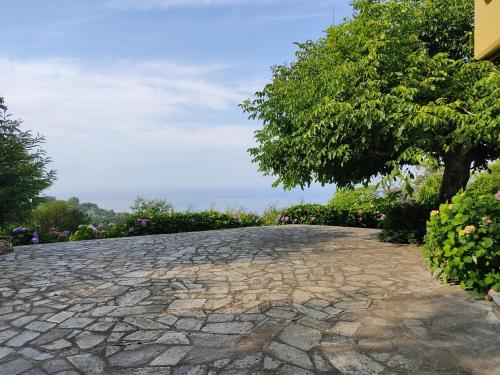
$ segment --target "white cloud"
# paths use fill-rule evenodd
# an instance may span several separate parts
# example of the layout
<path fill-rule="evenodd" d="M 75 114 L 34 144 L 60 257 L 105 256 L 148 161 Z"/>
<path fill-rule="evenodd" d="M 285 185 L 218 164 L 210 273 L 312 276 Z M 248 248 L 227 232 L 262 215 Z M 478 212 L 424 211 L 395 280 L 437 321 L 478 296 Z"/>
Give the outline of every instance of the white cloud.
<path fill-rule="evenodd" d="M 45 148 L 54 161 L 53 166 L 58 172 L 58 180 L 50 193 L 75 195 L 90 190 L 136 189 L 191 186 L 203 180 L 203 186 L 255 186 L 257 174 L 246 151 L 253 143 L 254 126 L 245 121 L 236 105 L 251 93 L 238 83 L 221 83 L 209 77 L 223 75 L 225 67 L 216 65 L 187 65 L 170 62 L 135 63 L 130 61 L 109 61 L 98 66 L 88 66 L 72 60 L 19 60 L 0 57 L 0 96 L 4 97 L 11 113 L 25 121 L 24 127 L 45 135 L 47 140 Z"/>

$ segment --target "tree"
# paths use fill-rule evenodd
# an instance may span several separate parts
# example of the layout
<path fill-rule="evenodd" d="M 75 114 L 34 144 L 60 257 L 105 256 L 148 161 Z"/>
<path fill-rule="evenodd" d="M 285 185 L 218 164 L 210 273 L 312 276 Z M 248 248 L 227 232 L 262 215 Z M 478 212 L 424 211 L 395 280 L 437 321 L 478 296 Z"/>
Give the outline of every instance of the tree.
<path fill-rule="evenodd" d="M 62 231 L 66 230 L 72 232 L 76 231 L 81 224 L 86 224 L 90 223 L 90 217 L 79 207 L 70 201 L 58 200 L 41 203 L 33 212 L 33 219 L 42 231 L 49 231 L 52 227 Z"/>
<path fill-rule="evenodd" d="M 4 99 L 0 97 L 0 226 L 14 220 L 22 220 L 36 204 L 40 193 L 51 185 L 55 178 L 55 171 L 46 169 L 50 159 L 45 156 L 45 152 L 40 147 L 44 140 L 40 135 L 33 136 L 30 131 L 24 131 L 20 129 L 21 121 L 11 119 L 7 112 L 7 108 L 4 104 Z"/>
<path fill-rule="evenodd" d="M 174 209 L 173 205 L 166 200 L 162 199 L 158 199 L 148 200 L 142 197 L 137 197 L 134 202 L 132 206 L 130 207 L 134 215 L 151 214 L 158 214 L 173 213 Z"/>
<path fill-rule="evenodd" d="M 473 4 L 470 0 L 353 0 L 354 16 L 339 25 L 330 27 L 321 39 L 298 44 L 295 62 L 272 67 L 273 81 L 241 105 L 250 118 L 262 121 L 264 127 L 256 131 L 257 146 L 249 150 L 263 174 L 276 176 L 275 186 L 281 184 L 286 188 L 309 185 L 313 180 L 323 184 L 334 183 L 341 187 L 362 182 L 366 183 L 376 176 L 383 176 L 385 181 L 400 176 L 408 185 L 413 166 L 431 163 L 436 167 L 445 167 L 440 192 L 440 201 L 445 201 L 466 185 L 471 171 L 483 169 L 489 161 L 500 157 L 500 74 L 495 64 L 488 61 L 474 61 L 472 57 Z"/>

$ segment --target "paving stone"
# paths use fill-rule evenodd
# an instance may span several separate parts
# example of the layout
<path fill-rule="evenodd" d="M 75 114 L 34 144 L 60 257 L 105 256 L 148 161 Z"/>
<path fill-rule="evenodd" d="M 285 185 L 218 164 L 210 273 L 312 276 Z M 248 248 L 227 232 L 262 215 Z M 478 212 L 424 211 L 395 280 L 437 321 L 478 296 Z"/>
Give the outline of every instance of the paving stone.
<path fill-rule="evenodd" d="M 96 373 L 122 375 L 196 374 L 205 375 L 253 374 L 386 373 L 453 374 L 463 373 L 494 374 L 500 366 L 498 355 L 498 320 L 489 301 L 470 301 L 467 295 L 456 286 L 442 285 L 429 276 L 419 247 L 382 243 L 377 240 L 377 230 L 319 226 L 288 225 L 61 243 L 20 247 L 1 259 L 0 296 L 0 373 L 77 375 Z"/>
<path fill-rule="evenodd" d="M 136 331 L 124 337 L 123 340 L 130 341 L 153 341 L 157 339 L 162 335 L 162 331 Z"/>
<path fill-rule="evenodd" d="M 41 348 L 48 350 L 59 350 L 71 347 L 71 344 L 67 341 L 63 339 L 59 339 L 48 344 L 42 345 Z"/>
<path fill-rule="evenodd" d="M 61 328 L 84 328 L 93 322 L 95 319 L 84 317 L 72 317 L 59 324 L 60 329 Z"/>
<path fill-rule="evenodd" d="M 384 370 L 384 366 L 364 354 L 351 351 L 337 351 L 333 349 L 324 349 L 324 353 L 335 368 L 343 374 L 352 375 L 364 374 L 369 375 L 375 375 L 380 373 Z"/>
<path fill-rule="evenodd" d="M 314 373 L 310 371 L 297 367 L 287 364 L 285 364 L 279 371 L 278 373 L 284 375 L 314 375 Z"/>
<path fill-rule="evenodd" d="M 161 337 L 156 340 L 157 343 L 166 344 L 189 344 L 189 340 L 184 332 L 175 332 L 171 331 L 173 332 L 167 332 L 161 336 Z"/>
<path fill-rule="evenodd" d="M 281 362 L 274 359 L 274 358 L 265 356 L 267 357 L 264 358 L 264 369 L 271 370 L 278 368 L 281 364 Z"/>
<path fill-rule="evenodd" d="M 138 303 L 148 297 L 149 297 L 150 293 L 151 292 L 147 289 L 141 289 L 137 290 L 133 290 L 124 294 L 117 298 L 116 303 L 119 305 L 134 305 Z"/>
<path fill-rule="evenodd" d="M 211 323 L 207 324 L 203 327 L 202 331 L 211 333 L 226 334 L 242 334 L 250 332 L 253 327 L 253 324 L 249 322 L 230 322 L 226 323 Z"/>
<path fill-rule="evenodd" d="M 74 368 L 69 363 L 62 359 L 56 359 L 52 360 L 43 362 L 41 366 L 42 366 L 44 370 L 50 374 L 60 373 L 61 371 L 68 370 L 72 368 Z"/>
<path fill-rule="evenodd" d="M 173 366 L 177 365 L 182 358 L 192 349 L 188 346 L 173 346 L 152 361 L 151 364 L 153 366 Z"/>
<path fill-rule="evenodd" d="M 283 330 L 279 336 L 280 340 L 289 345 L 291 345 L 301 349 L 307 351 L 319 344 L 319 342 L 321 339 L 321 332 L 317 330 L 297 324 L 293 324 L 288 326 Z"/>
<path fill-rule="evenodd" d="M 12 330 L 10 329 L 8 330 L 0 331 L 0 343 L 1 343 L 17 335 L 21 331 L 16 330 Z"/>
<path fill-rule="evenodd" d="M 75 341 L 78 346 L 82 349 L 87 349 L 92 348 L 98 345 L 103 342 L 106 338 L 106 336 L 102 334 L 93 333 L 93 332 L 84 331 L 76 336 Z"/>
<path fill-rule="evenodd" d="M 14 352 L 14 349 L 12 348 L 4 347 L 0 347 L 0 360 L 5 357 L 6 357 L 13 352 Z"/>
<path fill-rule="evenodd" d="M 359 322 L 355 322 L 339 321 L 340 322 L 336 322 L 334 326 L 329 330 L 329 332 L 336 335 L 347 336 L 351 337 L 356 335 L 356 333 L 360 327 L 361 324 Z"/>
<path fill-rule="evenodd" d="M 291 363 L 303 368 L 308 369 L 312 369 L 313 365 L 307 354 L 307 353 L 296 348 L 288 345 L 276 342 L 272 342 L 267 348 L 268 352 L 280 360 Z"/>
<path fill-rule="evenodd" d="M 86 375 L 100 375 L 105 373 L 105 362 L 101 359 L 95 355 L 90 353 L 85 354 L 81 354 L 69 357 L 68 356 L 68 360 Z"/>
<path fill-rule="evenodd" d="M 15 327 L 21 327 L 29 323 L 34 320 L 39 316 L 37 315 L 26 315 L 22 317 L 21 317 L 10 322 L 11 325 Z"/>
<path fill-rule="evenodd" d="M 69 318 L 75 314 L 75 312 L 71 311 L 62 311 L 54 315 L 47 319 L 47 321 L 55 323 L 60 323 Z"/>
<path fill-rule="evenodd" d="M 177 329 L 182 330 L 192 330 L 196 331 L 200 330 L 201 326 L 203 325 L 203 321 L 202 319 L 192 318 L 181 318 L 176 321 L 175 326 Z"/>
<path fill-rule="evenodd" d="M 0 374 L 16 375 L 21 373 L 24 372 L 32 367 L 30 363 L 27 361 L 19 358 L 2 364 L 0 364 Z"/>
<path fill-rule="evenodd" d="M 48 359 L 53 358 L 53 356 L 47 353 L 41 352 L 32 348 L 27 347 L 20 350 L 19 353 L 25 357 L 38 361 L 42 361 Z"/>
<path fill-rule="evenodd" d="M 158 356 L 162 352 L 167 348 L 165 346 L 151 345 L 143 345 L 136 349 L 122 351 L 108 358 L 108 360 L 111 366 L 125 367 L 142 365 L 143 364 Z"/>
<path fill-rule="evenodd" d="M 24 328 L 28 329 L 41 332 L 45 332 L 50 330 L 51 329 L 57 324 L 48 322 L 41 321 L 32 321 Z"/>
<path fill-rule="evenodd" d="M 5 345 L 13 347 L 20 347 L 28 342 L 32 340 L 40 335 L 40 333 L 31 331 L 24 331 L 11 339 L 5 343 Z"/>

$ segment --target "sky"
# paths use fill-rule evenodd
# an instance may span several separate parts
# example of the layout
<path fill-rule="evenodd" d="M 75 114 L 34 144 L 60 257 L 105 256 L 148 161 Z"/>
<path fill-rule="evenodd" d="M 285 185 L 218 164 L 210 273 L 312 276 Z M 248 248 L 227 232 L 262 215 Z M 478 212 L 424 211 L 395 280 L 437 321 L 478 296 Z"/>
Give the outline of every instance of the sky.
<path fill-rule="evenodd" d="M 258 212 L 270 202 L 282 206 L 304 199 L 308 201 L 327 201 L 335 188 L 314 186 L 306 191 L 283 192 L 282 188 L 272 188 L 273 177 L 263 177 L 246 150 L 254 144 L 253 133 L 261 125 L 244 115 L 238 105 L 270 81 L 270 66 L 294 61 L 295 43 L 319 38 L 329 25 L 351 15 L 348 0 L 0 0 L 2 12 L 2 31 L 0 35 L 0 96 L 4 97 L 10 113 L 24 121 L 23 128 L 45 135 L 46 141 L 44 147 L 53 161 L 50 166 L 57 171 L 58 179 L 46 193 L 63 199 L 76 195 L 83 201 L 93 201 L 106 208 L 125 210 L 136 196 L 169 199 L 178 208 L 205 208 L 210 204 L 222 209 L 228 206 L 242 206 Z"/>

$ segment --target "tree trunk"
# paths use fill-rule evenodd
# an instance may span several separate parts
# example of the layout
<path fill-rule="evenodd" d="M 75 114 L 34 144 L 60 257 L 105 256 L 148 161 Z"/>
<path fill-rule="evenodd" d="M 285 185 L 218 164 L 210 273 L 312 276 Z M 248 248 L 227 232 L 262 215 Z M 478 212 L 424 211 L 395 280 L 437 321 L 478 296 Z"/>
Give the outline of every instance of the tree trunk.
<path fill-rule="evenodd" d="M 461 190 L 459 189 L 465 188 L 470 177 L 470 170 L 471 162 L 468 156 L 457 153 L 449 153 L 444 160 L 444 171 L 443 178 L 440 190 L 440 204 L 450 200 L 453 196 Z"/>

